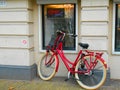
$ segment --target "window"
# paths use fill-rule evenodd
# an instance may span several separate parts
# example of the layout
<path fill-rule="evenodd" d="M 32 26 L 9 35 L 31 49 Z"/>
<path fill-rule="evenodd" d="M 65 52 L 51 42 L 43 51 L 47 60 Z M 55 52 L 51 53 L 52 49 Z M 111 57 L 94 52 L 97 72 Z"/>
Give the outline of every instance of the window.
<path fill-rule="evenodd" d="M 115 30 L 115 31 L 114 35 L 115 33 L 114 37 L 115 35 L 114 40 L 114 51 L 117 51 L 115 52 L 120 51 L 120 4 L 115 4 L 115 28 L 114 26 Z"/>
<path fill-rule="evenodd" d="M 63 30 L 68 33 L 74 34 L 76 33 L 75 18 L 75 4 L 51 4 L 53 5 L 48 4 L 46 5 L 42 5 L 42 36 L 43 34 L 42 38 L 43 36 L 42 41 L 42 49 L 46 49 L 46 47 L 48 44 L 51 38 L 51 36 L 54 36 L 52 35 L 56 36 L 56 31 L 59 30 Z M 73 37 L 67 36 L 66 35 L 63 47 L 64 50 L 75 50 L 76 46 L 75 48 L 76 39 L 71 38 Z"/>

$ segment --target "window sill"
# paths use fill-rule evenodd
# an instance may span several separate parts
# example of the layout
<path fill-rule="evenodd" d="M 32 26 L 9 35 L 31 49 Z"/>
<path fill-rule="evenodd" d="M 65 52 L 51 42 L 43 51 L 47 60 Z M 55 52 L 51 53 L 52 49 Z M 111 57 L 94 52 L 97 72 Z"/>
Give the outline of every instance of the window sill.
<path fill-rule="evenodd" d="M 112 55 L 120 55 L 120 52 L 116 51 L 114 51 L 113 50 Z"/>
<path fill-rule="evenodd" d="M 78 50 L 63 50 L 63 52 L 68 54 L 69 53 L 78 53 Z M 40 50 L 41 54 L 42 53 L 46 52 L 46 50 Z"/>

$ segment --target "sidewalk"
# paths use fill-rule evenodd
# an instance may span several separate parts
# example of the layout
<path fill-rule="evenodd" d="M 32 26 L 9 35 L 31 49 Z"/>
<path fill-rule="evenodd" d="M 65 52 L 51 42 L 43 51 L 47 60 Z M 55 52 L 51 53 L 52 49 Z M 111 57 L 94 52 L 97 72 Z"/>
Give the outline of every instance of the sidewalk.
<path fill-rule="evenodd" d="M 61 77 L 59 78 L 53 78 L 52 80 L 48 81 L 43 81 L 39 78 L 35 78 L 34 80 L 30 81 L 13 80 L 0 80 L 0 90 L 86 90 L 84 89 L 83 89 L 79 86 L 75 80 L 71 79 L 70 80 L 66 82 L 67 81 L 63 81 L 66 79 Z M 106 80 L 105 84 L 98 90 L 120 90 L 120 80 Z"/>

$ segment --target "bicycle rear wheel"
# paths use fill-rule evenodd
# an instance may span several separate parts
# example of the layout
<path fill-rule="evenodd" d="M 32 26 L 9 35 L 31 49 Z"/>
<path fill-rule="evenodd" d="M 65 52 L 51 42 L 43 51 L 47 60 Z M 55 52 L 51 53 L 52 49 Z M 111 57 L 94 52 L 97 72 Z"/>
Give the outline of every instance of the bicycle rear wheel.
<path fill-rule="evenodd" d="M 56 64 L 57 66 L 56 62 L 57 63 L 55 55 L 53 55 L 50 51 L 48 54 L 44 54 L 41 60 L 39 61 L 38 66 L 38 73 L 41 79 L 44 80 L 49 80 L 55 75 L 56 71 Z"/>
<path fill-rule="evenodd" d="M 101 60 L 97 59 L 97 64 L 94 69 L 91 70 L 89 74 L 85 74 L 75 73 L 75 77 L 79 85 L 84 88 L 88 90 L 93 90 L 99 88 L 102 84 L 103 86 L 104 81 L 105 83 L 106 76 L 106 72 L 107 72 L 105 67 Z M 76 66 L 75 71 L 86 71 L 87 69 L 87 67 L 83 62 L 79 61 Z M 85 56 L 84 59 L 87 60 L 89 65 L 90 65 L 90 60 L 94 61 L 95 59 L 95 57 L 94 56 L 90 57 L 91 56 Z"/>

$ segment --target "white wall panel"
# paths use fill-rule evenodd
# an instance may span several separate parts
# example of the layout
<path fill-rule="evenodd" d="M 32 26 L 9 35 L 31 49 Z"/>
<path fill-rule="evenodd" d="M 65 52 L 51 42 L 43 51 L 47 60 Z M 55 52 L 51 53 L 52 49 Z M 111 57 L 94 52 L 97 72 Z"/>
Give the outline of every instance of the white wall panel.
<path fill-rule="evenodd" d="M 108 23 L 106 22 L 82 22 L 81 25 L 81 35 L 94 35 L 95 36 L 100 35 L 107 36 L 108 34 Z"/>
<path fill-rule="evenodd" d="M 6 5 L 3 7 L 0 8 L 27 8 L 28 6 L 27 2 L 28 3 L 27 1 L 29 0 L 5 0 Z"/>
<path fill-rule="evenodd" d="M 13 48 L 29 48 L 33 47 L 33 37 L 30 38 L 26 36 L 0 36 L 0 40 L 1 44 L 0 42 L 0 47 L 4 47 Z"/>
<path fill-rule="evenodd" d="M 52 4 L 50 3 L 55 4 L 68 3 L 77 3 L 77 0 L 36 0 L 37 2 L 37 4 Z"/>
<path fill-rule="evenodd" d="M 0 11 L 0 21 L 31 21 L 33 19 L 29 17 L 32 17 L 28 15 L 30 14 L 28 13 L 33 13 L 30 11 L 26 11 L 22 10 L 24 11 Z"/>
<path fill-rule="evenodd" d="M 100 8 L 83 8 L 81 12 L 81 20 L 84 21 L 108 21 L 108 15 L 109 17 L 108 12 L 108 11 L 107 7 L 102 7 Z"/>
<path fill-rule="evenodd" d="M 106 37 L 82 37 L 80 42 L 88 43 L 89 45 L 89 49 L 94 50 L 108 50 L 108 44 L 107 46 L 108 42 L 108 41 Z"/>
<path fill-rule="evenodd" d="M 109 0 L 81 0 L 81 6 L 109 6 Z"/>
<path fill-rule="evenodd" d="M 15 65 L 28 66 L 33 65 L 35 61 L 34 60 L 34 52 L 28 49 L 34 48 L 33 47 L 34 45 L 33 40 L 34 40 L 32 35 L 33 35 L 34 30 L 33 29 L 33 13 L 32 9 L 33 4 L 33 0 L 4 0 L 5 2 L 6 3 L 2 6 L 0 6 L 0 64 L 3 65 Z"/>
<path fill-rule="evenodd" d="M 25 66 L 29 66 L 33 64 L 33 51 L 31 51 L 24 49 L 17 49 L 19 50 L 15 49 L 0 49 L 0 64 L 3 65 L 12 65 Z"/>
<path fill-rule="evenodd" d="M 33 11 L 28 11 L 27 18 L 28 16 L 28 21 L 32 22 L 33 20 Z"/>
<path fill-rule="evenodd" d="M 111 79 L 120 79 L 120 71 L 119 73 L 120 67 L 120 56 L 118 55 L 114 55 L 116 56 L 111 56 L 110 59 L 109 64 L 110 62 L 110 73 Z"/>
<path fill-rule="evenodd" d="M 17 23 L 0 23 L 0 34 L 7 34 L 12 35 L 10 34 L 15 35 L 17 34 L 18 35 L 26 35 L 33 34 L 33 25 L 31 24 Z"/>

